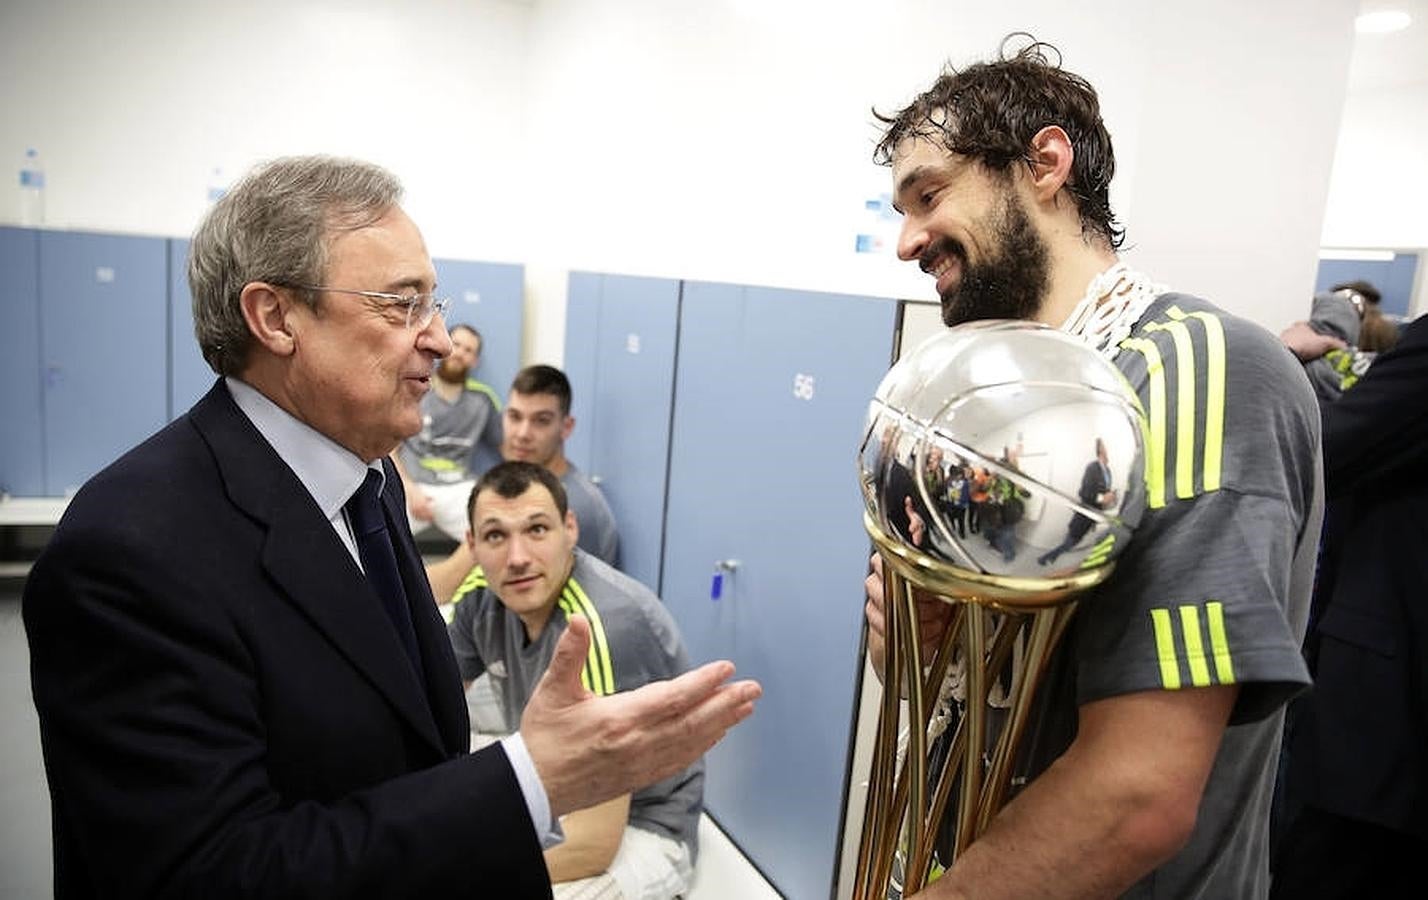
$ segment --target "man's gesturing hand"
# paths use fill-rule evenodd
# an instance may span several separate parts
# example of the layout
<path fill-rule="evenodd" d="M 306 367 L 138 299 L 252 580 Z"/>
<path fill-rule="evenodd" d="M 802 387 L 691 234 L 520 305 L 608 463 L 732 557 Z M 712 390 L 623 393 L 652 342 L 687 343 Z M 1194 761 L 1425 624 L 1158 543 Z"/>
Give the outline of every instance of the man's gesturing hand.
<path fill-rule="evenodd" d="M 629 692 L 598 698 L 583 687 L 580 677 L 590 642 L 589 624 L 582 616 L 572 616 L 548 667 L 522 714 L 520 732 L 550 801 L 553 815 L 558 816 L 634 791 L 686 768 L 722 737 L 727 730 L 750 715 L 762 688 L 752 680 L 727 683 L 735 668 L 729 661 L 712 662 L 671 680 L 655 682 Z"/>

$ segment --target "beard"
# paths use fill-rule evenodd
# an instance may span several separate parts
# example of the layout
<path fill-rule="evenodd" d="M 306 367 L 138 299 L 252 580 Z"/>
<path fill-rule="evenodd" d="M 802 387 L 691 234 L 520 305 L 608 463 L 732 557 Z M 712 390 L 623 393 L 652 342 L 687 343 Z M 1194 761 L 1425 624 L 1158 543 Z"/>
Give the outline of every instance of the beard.
<path fill-rule="evenodd" d="M 435 370 L 436 377 L 449 384 L 454 383 L 464 383 L 469 373 L 469 367 L 457 365 L 449 359 L 443 359 L 438 364 Z"/>
<path fill-rule="evenodd" d="M 1039 312 L 1049 286 L 1049 255 L 1045 243 L 1037 233 L 1019 199 L 1008 192 L 996 221 L 989 222 L 998 252 L 994 258 L 973 265 L 968 262 L 965 249 L 960 242 L 945 238 L 924 255 L 927 261 L 943 255 L 954 256 L 961 266 L 962 276 L 951 290 L 941 296 L 942 319 L 950 327 L 967 322 L 988 319 L 1031 319 Z"/>

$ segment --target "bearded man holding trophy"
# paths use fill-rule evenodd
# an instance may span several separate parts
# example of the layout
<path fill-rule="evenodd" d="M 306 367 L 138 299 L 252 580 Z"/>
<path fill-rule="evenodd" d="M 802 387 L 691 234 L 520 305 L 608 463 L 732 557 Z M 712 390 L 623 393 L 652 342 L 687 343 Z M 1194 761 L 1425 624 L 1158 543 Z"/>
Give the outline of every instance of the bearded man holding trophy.
<path fill-rule="evenodd" d="M 934 277 L 948 331 L 933 337 L 894 366 L 876 393 L 859 455 L 866 524 L 877 550 L 868 584 L 869 653 L 885 687 L 854 897 L 1266 897 L 1268 825 L 1285 702 L 1310 682 L 1300 654 L 1322 512 L 1319 420 L 1314 397 L 1295 360 L 1268 331 L 1130 269 L 1116 257 L 1124 236 L 1108 205 L 1115 155 L 1091 84 L 1062 68 L 1056 48 L 1013 34 L 996 61 L 950 71 L 886 123 L 877 159 L 892 168 L 894 204 L 904 217 L 897 253 Z M 1001 480 L 1000 547 L 960 535 L 921 477 L 931 452 Z M 1079 490 L 1094 447 L 1109 485 L 1089 504 Z"/>

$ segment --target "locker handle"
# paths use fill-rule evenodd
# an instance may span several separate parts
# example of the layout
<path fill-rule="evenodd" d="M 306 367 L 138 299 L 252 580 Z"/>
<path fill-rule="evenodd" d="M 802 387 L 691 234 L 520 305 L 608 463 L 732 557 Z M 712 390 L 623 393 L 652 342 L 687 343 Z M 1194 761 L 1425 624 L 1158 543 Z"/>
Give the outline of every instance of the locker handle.
<path fill-rule="evenodd" d="M 717 601 L 722 598 L 723 584 L 725 574 L 733 574 L 738 568 L 740 564 L 736 558 L 716 561 L 715 570 L 712 576 L 710 594 L 711 600 Z"/>

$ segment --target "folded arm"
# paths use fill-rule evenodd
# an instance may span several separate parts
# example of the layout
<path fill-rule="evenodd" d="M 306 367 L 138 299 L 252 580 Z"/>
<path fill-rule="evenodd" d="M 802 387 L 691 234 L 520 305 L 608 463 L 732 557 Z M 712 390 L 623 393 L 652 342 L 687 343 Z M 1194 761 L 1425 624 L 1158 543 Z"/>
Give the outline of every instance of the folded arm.
<path fill-rule="evenodd" d="M 1117 896 L 1181 849 L 1193 831 L 1199 804 L 1237 693 L 1234 685 L 1183 690 L 1138 692 L 1088 703 L 1080 708 L 1078 734 L 1069 749 L 995 818 L 987 832 L 963 853 L 944 877 L 916 896 L 929 900 L 1019 898 L 1073 898 Z"/>

